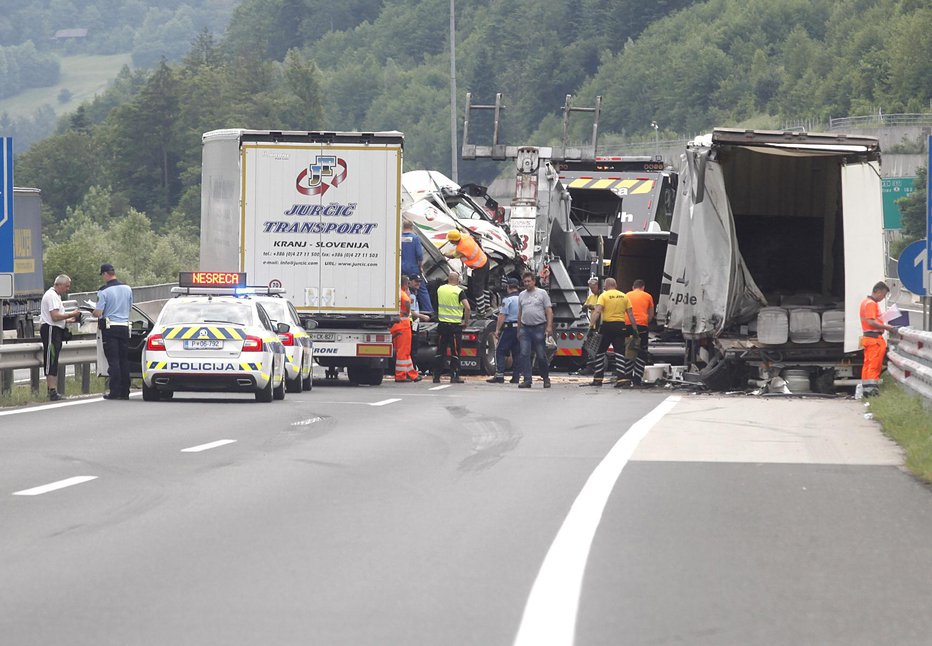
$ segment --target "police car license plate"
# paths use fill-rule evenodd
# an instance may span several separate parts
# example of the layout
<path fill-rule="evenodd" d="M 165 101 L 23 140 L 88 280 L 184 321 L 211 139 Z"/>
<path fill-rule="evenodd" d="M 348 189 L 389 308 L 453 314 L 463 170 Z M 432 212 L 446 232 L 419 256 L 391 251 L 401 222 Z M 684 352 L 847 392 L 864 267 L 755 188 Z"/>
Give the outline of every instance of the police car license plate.
<path fill-rule="evenodd" d="M 183 349 L 223 349 L 223 340 L 213 339 L 189 339 L 184 341 Z"/>

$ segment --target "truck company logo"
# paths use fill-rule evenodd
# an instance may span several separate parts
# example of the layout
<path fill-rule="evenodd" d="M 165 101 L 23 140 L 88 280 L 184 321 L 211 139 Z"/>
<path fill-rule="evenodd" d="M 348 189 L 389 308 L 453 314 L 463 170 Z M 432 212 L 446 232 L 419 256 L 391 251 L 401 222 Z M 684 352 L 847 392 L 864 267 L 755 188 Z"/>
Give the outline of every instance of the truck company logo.
<path fill-rule="evenodd" d="M 305 195 L 323 195 L 331 186 L 336 187 L 347 178 L 347 165 L 344 159 L 331 155 L 317 155 L 314 163 L 310 164 L 297 175 L 296 182 L 296 190 Z"/>

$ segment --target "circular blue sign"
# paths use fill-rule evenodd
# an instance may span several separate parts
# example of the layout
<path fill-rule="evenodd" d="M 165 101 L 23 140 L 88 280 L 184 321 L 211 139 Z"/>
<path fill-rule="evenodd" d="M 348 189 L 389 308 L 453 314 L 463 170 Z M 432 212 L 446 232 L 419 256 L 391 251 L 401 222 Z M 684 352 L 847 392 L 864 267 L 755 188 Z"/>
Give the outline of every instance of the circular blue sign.
<path fill-rule="evenodd" d="M 925 269 L 928 261 L 926 257 L 927 251 L 926 239 L 910 243 L 901 253 L 897 263 L 897 271 L 899 279 L 906 288 L 915 295 L 926 296 L 925 283 Z"/>

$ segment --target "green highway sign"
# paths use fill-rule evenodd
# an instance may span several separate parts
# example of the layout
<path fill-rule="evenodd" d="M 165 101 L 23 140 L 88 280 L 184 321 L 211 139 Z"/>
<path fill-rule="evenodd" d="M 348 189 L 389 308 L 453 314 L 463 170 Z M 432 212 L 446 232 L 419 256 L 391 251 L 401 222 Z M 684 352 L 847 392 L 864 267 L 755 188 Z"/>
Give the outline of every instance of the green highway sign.
<path fill-rule="evenodd" d="M 884 229 L 902 229 L 902 220 L 900 210 L 895 201 L 906 196 L 915 190 L 914 181 L 915 177 L 899 177 L 895 178 L 882 178 L 882 197 L 883 209 Z"/>

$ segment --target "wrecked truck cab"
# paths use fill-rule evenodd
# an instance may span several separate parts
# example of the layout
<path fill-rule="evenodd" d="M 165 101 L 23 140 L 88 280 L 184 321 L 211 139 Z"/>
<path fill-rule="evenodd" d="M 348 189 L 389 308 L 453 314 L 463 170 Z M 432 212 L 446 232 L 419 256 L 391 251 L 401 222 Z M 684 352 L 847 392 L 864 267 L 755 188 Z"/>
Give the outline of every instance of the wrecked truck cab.
<path fill-rule="evenodd" d="M 858 305 L 872 285 L 883 277 L 881 178 L 879 173 L 880 153 L 878 139 L 840 134 L 719 129 L 689 144 L 684 155 L 658 307 L 658 320 L 669 328 L 680 331 L 688 343 L 710 342 L 722 360 L 713 380 L 718 388 L 739 387 L 791 371 L 800 393 L 805 387 L 800 371 L 806 371 L 811 390 L 831 391 L 837 386 L 853 385 L 860 374 Z"/>

